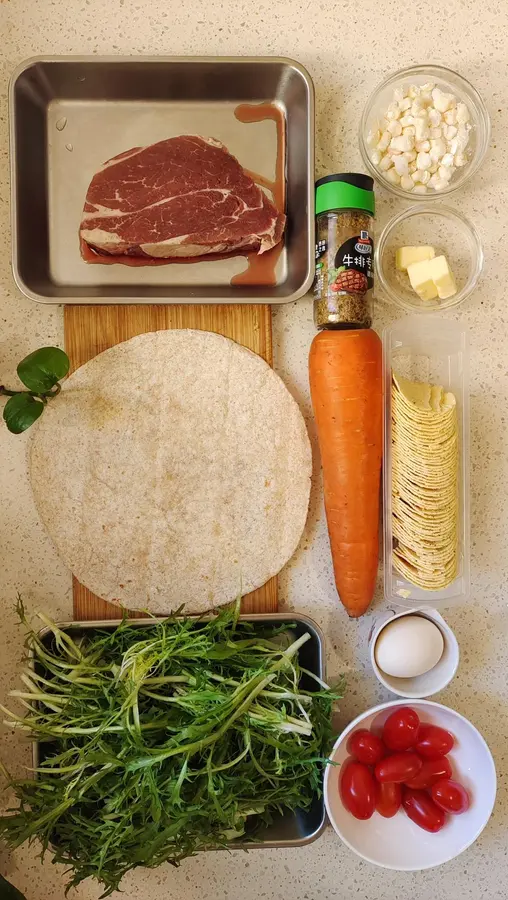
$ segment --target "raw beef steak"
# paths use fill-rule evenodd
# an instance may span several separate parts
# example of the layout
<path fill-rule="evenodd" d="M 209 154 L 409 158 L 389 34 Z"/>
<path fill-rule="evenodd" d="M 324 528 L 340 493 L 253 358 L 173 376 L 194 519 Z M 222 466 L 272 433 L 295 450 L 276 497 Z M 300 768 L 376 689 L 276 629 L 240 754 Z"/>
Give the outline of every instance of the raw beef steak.
<path fill-rule="evenodd" d="M 245 251 L 265 252 L 281 241 L 285 219 L 222 143 L 214 139 L 182 134 L 143 148 L 135 148 L 110 159 L 94 176 L 88 189 L 80 229 L 80 237 L 87 245 L 101 252 L 113 255 L 147 256 L 154 258 L 193 257 L 205 254 Z"/>

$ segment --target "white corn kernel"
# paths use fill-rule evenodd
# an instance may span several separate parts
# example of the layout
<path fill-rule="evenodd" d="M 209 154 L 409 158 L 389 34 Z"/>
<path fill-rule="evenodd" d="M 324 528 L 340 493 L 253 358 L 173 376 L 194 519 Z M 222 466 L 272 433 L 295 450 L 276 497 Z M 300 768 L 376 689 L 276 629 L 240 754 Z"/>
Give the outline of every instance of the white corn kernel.
<path fill-rule="evenodd" d="M 407 114 L 403 116 L 399 120 L 403 128 L 414 125 L 414 117 L 411 115 Z"/>
<path fill-rule="evenodd" d="M 416 131 L 414 126 L 408 126 L 404 128 L 403 129 L 402 134 L 412 140 L 412 145 L 410 146 L 413 146 L 415 138 L 415 135 Z"/>
<path fill-rule="evenodd" d="M 399 87 L 394 89 L 393 96 L 393 102 L 397 103 L 398 104 L 399 103 L 404 99 L 405 95 L 403 87 Z"/>
<path fill-rule="evenodd" d="M 420 99 L 423 105 L 427 107 L 431 105 L 432 103 L 432 96 L 430 92 L 431 91 L 426 91 L 422 89 L 421 93 L 420 94 Z"/>
<path fill-rule="evenodd" d="M 441 161 L 441 166 L 446 168 L 453 167 L 454 163 L 454 159 L 453 154 L 449 153 L 445 153 L 442 158 Z"/>
<path fill-rule="evenodd" d="M 415 147 L 416 151 L 421 152 L 429 152 L 431 145 L 429 140 L 422 140 L 420 141 L 416 141 L 415 143 Z"/>
<path fill-rule="evenodd" d="M 426 140 L 429 136 L 429 130 L 426 119 L 422 117 L 418 117 L 414 120 L 415 134 L 415 139 L 418 141 Z"/>
<path fill-rule="evenodd" d="M 397 151 L 402 152 L 408 151 L 413 149 L 414 143 L 414 138 L 409 135 L 403 134 L 400 136 L 392 138 L 390 144 L 390 148 Z"/>
<path fill-rule="evenodd" d="M 409 163 L 409 173 L 412 175 L 417 169 L 417 165 L 416 161 L 413 161 Z"/>
<path fill-rule="evenodd" d="M 444 120 L 446 124 L 451 125 L 455 125 L 457 122 L 457 110 L 453 109 L 449 109 L 444 115 Z"/>
<path fill-rule="evenodd" d="M 432 160 L 438 162 L 447 151 L 446 142 L 442 138 L 440 139 L 431 141 L 431 147 L 429 152 Z"/>
<path fill-rule="evenodd" d="M 372 163 L 376 166 L 380 164 L 382 157 L 382 153 L 378 150 L 376 149 L 371 152 L 371 156 L 370 156 Z"/>
<path fill-rule="evenodd" d="M 466 165 L 468 160 L 466 156 L 462 153 L 457 153 L 454 158 L 454 165 L 457 167 L 462 167 Z"/>
<path fill-rule="evenodd" d="M 389 131 L 384 131 L 377 145 L 377 149 L 382 152 L 386 150 L 390 144 L 392 137 Z"/>
<path fill-rule="evenodd" d="M 401 120 L 392 120 L 387 126 L 387 131 L 393 136 L 399 136 L 402 132 L 402 127 Z"/>
<path fill-rule="evenodd" d="M 418 194 L 426 194 L 427 192 L 427 186 L 423 184 L 417 184 L 413 189 L 413 193 Z"/>
<path fill-rule="evenodd" d="M 433 128 L 437 127 L 441 124 L 442 120 L 441 114 L 438 110 L 434 108 L 430 108 L 428 112 L 428 119 L 430 124 Z"/>
<path fill-rule="evenodd" d="M 389 155 L 385 155 L 381 160 L 378 165 L 379 170 L 385 172 L 393 166 L 393 160 Z"/>
<path fill-rule="evenodd" d="M 438 88 L 434 88 L 432 92 L 432 97 L 435 109 L 442 113 L 446 112 L 450 107 L 454 99 L 452 95 L 445 93 Z"/>
<path fill-rule="evenodd" d="M 428 170 L 422 170 L 418 169 L 413 173 L 412 177 L 414 182 L 417 183 L 427 184 L 430 178 L 430 174 Z"/>
<path fill-rule="evenodd" d="M 439 166 L 438 162 L 433 162 L 428 171 L 429 171 L 430 174 L 435 174 L 438 170 Z"/>
<path fill-rule="evenodd" d="M 386 172 L 385 176 L 386 180 L 395 185 L 400 185 L 400 177 L 397 173 L 393 167 Z"/>
<path fill-rule="evenodd" d="M 431 156 L 425 152 L 419 152 L 417 156 L 417 165 L 418 169 L 423 170 L 427 169 L 431 166 L 432 162 Z"/>
<path fill-rule="evenodd" d="M 402 154 L 409 162 L 413 162 L 416 158 L 417 154 L 416 150 L 412 149 L 414 150 L 406 151 Z"/>
<path fill-rule="evenodd" d="M 414 100 L 415 98 L 419 97 L 420 92 L 420 88 L 419 87 L 415 85 L 411 85 L 408 90 L 408 97 Z"/>
<path fill-rule="evenodd" d="M 397 102 L 394 102 L 389 105 L 385 114 L 385 118 L 388 120 L 392 120 L 400 118 L 401 112 L 399 106 Z"/>
<path fill-rule="evenodd" d="M 428 183 L 429 187 L 437 191 L 442 190 L 448 186 L 448 180 L 441 179 L 438 174 L 433 174 Z"/>
<path fill-rule="evenodd" d="M 454 171 L 450 168 L 442 165 L 438 169 L 437 176 L 442 180 L 446 181 L 450 181 L 451 178 Z"/>
<path fill-rule="evenodd" d="M 438 139 L 442 137 L 442 130 L 441 126 L 433 128 L 430 128 L 430 138 L 434 140 Z"/>
<path fill-rule="evenodd" d="M 463 103 L 459 102 L 457 105 L 456 114 L 456 120 L 459 125 L 467 123 L 470 119 L 470 115 L 468 107 Z"/>
<path fill-rule="evenodd" d="M 411 108 L 412 102 L 410 98 L 407 97 L 400 101 L 398 105 L 401 112 L 405 112 L 407 110 Z"/>
<path fill-rule="evenodd" d="M 435 87 L 435 83 L 431 82 L 430 82 L 423 84 L 420 91 L 425 92 L 431 94 L 433 90 Z"/>
<path fill-rule="evenodd" d="M 399 155 L 394 158 L 394 166 L 395 170 L 399 176 L 404 176 L 408 175 L 409 169 L 409 164 L 407 159 L 403 155 Z"/>
<path fill-rule="evenodd" d="M 423 105 L 420 97 L 416 97 L 413 101 L 411 107 L 411 115 L 415 116 L 415 117 L 426 113 L 425 107 Z"/>
<path fill-rule="evenodd" d="M 402 189 L 408 191 L 412 191 L 414 186 L 413 179 L 408 175 L 403 175 L 401 178 L 400 185 Z"/>
<path fill-rule="evenodd" d="M 458 144 L 458 149 L 463 150 L 465 149 L 469 142 L 470 136 L 470 126 L 466 124 L 464 125 L 459 125 L 458 130 L 457 136 Z"/>
<path fill-rule="evenodd" d="M 456 126 L 452 125 L 448 125 L 444 130 L 443 128 L 443 133 L 447 141 L 449 141 L 453 139 L 457 134 L 458 130 Z"/>

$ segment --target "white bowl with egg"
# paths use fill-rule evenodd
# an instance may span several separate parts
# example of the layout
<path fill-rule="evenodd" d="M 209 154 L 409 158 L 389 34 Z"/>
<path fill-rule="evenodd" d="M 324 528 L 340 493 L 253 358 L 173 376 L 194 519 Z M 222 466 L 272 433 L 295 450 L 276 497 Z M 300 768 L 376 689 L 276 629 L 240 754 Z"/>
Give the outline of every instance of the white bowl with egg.
<path fill-rule="evenodd" d="M 453 709 L 428 700 L 417 700 L 409 703 L 405 700 L 396 700 L 370 709 L 360 715 L 345 729 L 337 740 L 330 756 L 334 765 L 326 767 L 324 782 L 325 805 L 332 827 L 345 844 L 358 855 L 371 864 L 398 871 L 415 871 L 436 867 L 453 859 L 469 847 L 478 837 L 490 818 L 496 795 L 496 773 L 493 759 L 485 740 L 473 724 Z M 342 804 L 339 792 L 340 767 L 348 757 L 347 742 L 352 732 L 363 728 L 379 732 L 388 716 L 398 707 L 410 705 L 417 713 L 422 723 L 431 723 L 447 730 L 454 736 L 455 742 L 448 756 L 452 766 L 453 777 L 463 784 L 470 796 L 470 807 L 463 815 L 449 816 L 444 828 L 435 835 L 422 831 L 401 809 L 390 819 L 383 818 L 376 811 L 367 821 L 354 818 Z"/>
<path fill-rule="evenodd" d="M 444 689 L 450 682 L 457 671 L 460 655 L 458 643 L 453 632 L 440 614 L 435 610 L 426 608 L 396 613 L 390 611 L 376 624 L 370 640 L 370 658 L 375 675 L 383 686 L 397 695 L 410 699 L 429 697 Z"/>
<path fill-rule="evenodd" d="M 372 93 L 366 105 L 361 119 L 359 139 L 360 149 L 365 166 L 373 177 L 389 190 L 402 197 L 417 200 L 437 198 L 457 190 L 479 169 L 489 145 L 491 133 L 490 119 L 485 103 L 474 87 L 464 78 L 452 70 L 441 66 L 421 65 L 394 72 Z M 413 175 L 408 168 L 408 176 L 398 175 L 387 151 L 397 152 L 391 145 L 393 138 L 404 138 L 406 127 L 415 129 L 413 147 L 403 152 L 426 152 L 432 150 L 433 158 L 430 163 L 426 157 L 421 158 L 426 168 L 417 170 L 429 172 L 429 180 L 424 184 L 417 179 L 410 188 L 407 178 Z M 413 102 L 422 92 L 424 96 L 423 108 L 425 121 L 417 124 L 426 129 L 422 140 L 443 141 L 442 151 L 437 152 L 435 143 L 425 149 L 417 140 L 415 121 L 422 118 L 413 107 Z M 385 118 L 386 114 L 396 116 L 392 121 L 402 121 L 402 133 L 386 133 L 386 127 L 391 120 Z M 442 167 L 447 178 L 440 178 L 436 189 L 434 185 L 440 173 L 430 170 L 436 161 Z M 459 121 L 454 121 L 453 109 L 460 109 Z M 409 109 L 391 109 L 399 105 L 406 106 L 409 100 Z M 452 109 L 445 109 L 447 96 Z M 389 136 L 390 145 L 384 146 Z M 432 91 L 438 92 L 432 100 Z M 408 133 L 408 141 L 413 136 Z M 452 133 L 456 126 L 457 134 Z M 382 169 L 391 163 L 390 168 Z"/>

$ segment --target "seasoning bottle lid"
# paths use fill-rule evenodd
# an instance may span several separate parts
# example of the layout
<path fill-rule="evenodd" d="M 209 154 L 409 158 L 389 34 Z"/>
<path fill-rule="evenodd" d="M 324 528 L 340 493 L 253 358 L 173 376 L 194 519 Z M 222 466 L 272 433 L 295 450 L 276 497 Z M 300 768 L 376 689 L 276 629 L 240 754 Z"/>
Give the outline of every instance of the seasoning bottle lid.
<path fill-rule="evenodd" d="M 356 209 L 365 211 L 374 216 L 375 210 L 374 183 L 372 177 L 359 173 L 347 173 L 345 174 L 336 174 L 323 177 L 316 182 L 316 215 L 328 211 L 344 209 Z"/>

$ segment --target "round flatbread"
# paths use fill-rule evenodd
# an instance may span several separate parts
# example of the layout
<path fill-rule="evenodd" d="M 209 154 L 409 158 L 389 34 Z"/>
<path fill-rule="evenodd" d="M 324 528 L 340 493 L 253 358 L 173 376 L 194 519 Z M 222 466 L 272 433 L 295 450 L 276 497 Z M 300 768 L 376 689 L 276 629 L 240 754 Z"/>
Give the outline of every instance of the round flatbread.
<path fill-rule="evenodd" d="M 194 330 L 168 330 L 141 335 L 101 353 L 69 377 L 60 395 L 48 405 L 36 428 L 30 452 L 31 481 L 37 508 L 59 552 L 78 580 L 101 598 L 133 608 L 166 614 L 184 604 L 189 612 L 204 612 L 253 590 L 278 573 L 297 548 L 307 516 L 311 474 L 311 451 L 304 420 L 296 403 L 277 374 L 260 357 L 231 340 L 215 334 Z"/>

